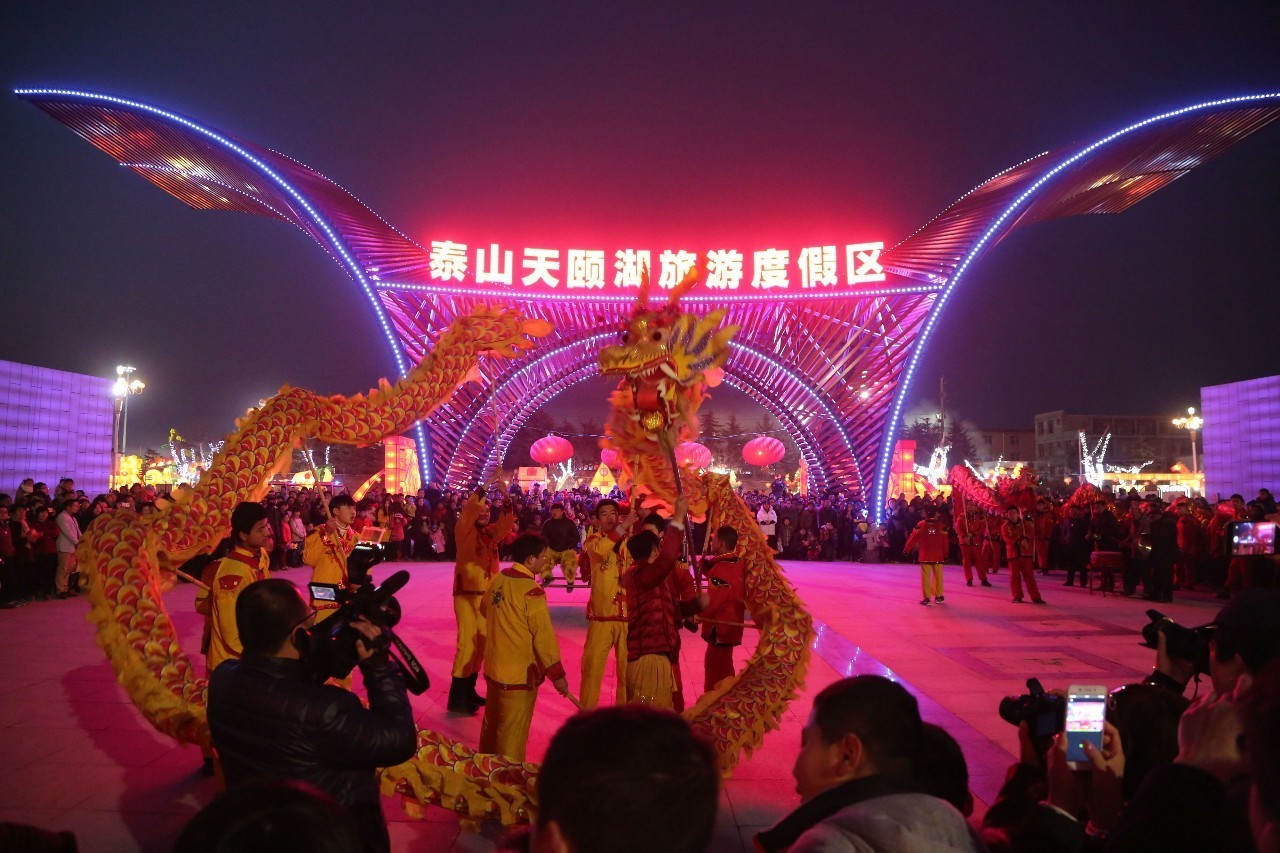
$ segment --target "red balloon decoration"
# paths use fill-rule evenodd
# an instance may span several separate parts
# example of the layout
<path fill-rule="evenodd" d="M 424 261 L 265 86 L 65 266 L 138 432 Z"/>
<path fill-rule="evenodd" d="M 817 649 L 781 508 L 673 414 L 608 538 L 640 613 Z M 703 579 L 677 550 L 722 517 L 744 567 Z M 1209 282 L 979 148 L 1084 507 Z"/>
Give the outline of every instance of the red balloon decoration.
<path fill-rule="evenodd" d="M 600 452 L 600 457 L 601 461 L 607 468 L 616 469 L 619 465 L 619 452 L 611 448 L 602 448 Z"/>
<path fill-rule="evenodd" d="M 533 443 L 530 450 L 530 455 L 533 460 L 543 465 L 565 462 L 571 458 L 574 452 L 572 444 L 564 438 L 553 435 L 549 435 Z"/>
<path fill-rule="evenodd" d="M 676 447 L 676 457 L 678 465 L 703 469 L 710 467 L 712 460 L 712 455 L 710 450 L 702 444 L 695 442 L 683 442 Z"/>
<path fill-rule="evenodd" d="M 747 442 L 742 451 L 743 459 L 749 464 L 763 467 L 779 462 L 785 455 L 786 449 L 784 444 L 779 440 L 769 436 L 760 435 Z"/>

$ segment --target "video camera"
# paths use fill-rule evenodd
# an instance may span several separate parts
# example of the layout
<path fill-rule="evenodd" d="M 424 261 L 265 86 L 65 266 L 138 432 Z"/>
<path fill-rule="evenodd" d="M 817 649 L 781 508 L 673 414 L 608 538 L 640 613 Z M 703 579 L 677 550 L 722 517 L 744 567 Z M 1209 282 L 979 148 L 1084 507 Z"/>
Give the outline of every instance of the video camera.
<path fill-rule="evenodd" d="M 1158 611 L 1153 609 L 1145 611 L 1151 622 L 1142 627 L 1143 646 L 1157 650 L 1158 634 L 1164 633 L 1166 640 L 1166 650 L 1169 655 L 1193 662 L 1196 673 L 1208 673 L 1210 668 L 1209 651 L 1209 640 L 1212 635 L 1212 629 L 1204 627 L 1191 629 L 1178 624 L 1168 617 Z"/>
<path fill-rule="evenodd" d="M 1060 695 L 1047 693 L 1037 678 L 1029 678 L 1026 682 L 1028 693 L 1020 696 L 1007 696 L 999 702 L 999 716 L 1008 723 L 1016 726 L 1026 722 L 1033 740 L 1049 739 L 1064 728 L 1065 722 L 1066 700 Z"/>
<path fill-rule="evenodd" d="M 310 674 L 317 683 L 346 677 L 359 662 L 357 640 L 373 651 L 384 650 L 400 668 L 407 689 L 418 696 L 430 687 L 425 671 L 408 647 L 391 629 L 401 620 L 401 606 L 394 596 L 410 579 L 409 573 L 401 569 L 375 588 L 369 578 L 369 570 L 383 560 L 382 546 L 369 543 L 359 543 L 348 557 L 348 578 L 356 587 L 354 591 L 331 584 L 310 584 L 312 600 L 333 601 L 340 605 L 333 615 L 308 630 L 309 645 L 304 657 Z M 380 629 L 382 634 L 375 640 L 369 640 L 350 624 L 361 616 Z"/>

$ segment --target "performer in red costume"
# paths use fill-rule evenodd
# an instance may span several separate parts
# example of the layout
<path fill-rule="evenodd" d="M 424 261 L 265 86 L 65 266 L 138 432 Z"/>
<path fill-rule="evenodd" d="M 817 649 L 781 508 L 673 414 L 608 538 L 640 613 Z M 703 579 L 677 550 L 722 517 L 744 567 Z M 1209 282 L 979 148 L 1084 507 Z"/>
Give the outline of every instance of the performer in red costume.
<path fill-rule="evenodd" d="M 1059 520 L 1058 516 L 1045 498 L 1039 498 L 1036 503 L 1036 508 L 1033 522 L 1035 534 L 1035 551 L 1036 569 L 1047 575 L 1050 568 L 1050 544 L 1054 530 Z"/>
<path fill-rule="evenodd" d="M 925 519 L 918 523 L 904 546 L 904 553 L 917 552 L 921 571 L 921 581 L 923 598 L 919 603 L 926 606 L 935 603 L 944 603 L 942 565 L 949 549 L 949 534 L 945 526 L 937 518 L 937 509 L 929 505 L 925 510 Z"/>
<path fill-rule="evenodd" d="M 1204 554 L 1204 528 L 1199 519 L 1190 512 L 1190 505 L 1184 500 L 1174 503 L 1174 511 L 1177 517 L 1178 543 L 1180 558 L 1176 564 L 1175 589 L 1190 590 L 1199 579 L 1199 570 Z"/>
<path fill-rule="evenodd" d="M 1022 586 L 1024 582 L 1034 604 L 1046 604 L 1040 595 L 1035 578 L 1034 563 L 1034 524 L 1029 520 L 1021 518 L 1021 511 L 1015 506 L 1010 506 L 1006 511 L 1006 520 L 1002 528 L 1002 537 L 1007 551 L 1010 570 L 1010 584 L 1013 603 L 1023 603 L 1023 593 Z"/>
<path fill-rule="evenodd" d="M 1005 545 L 1002 534 L 1004 520 L 1002 516 L 993 512 L 986 518 L 986 536 L 983 548 L 987 551 L 989 574 L 996 574 L 1005 563 Z"/>
<path fill-rule="evenodd" d="M 702 637 L 707 643 L 704 665 L 704 691 L 709 691 L 721 681 L 734 676 L 733 649 L 742 643 L 745 612 L 745 566 L 736 551 L 738 536 L 736 530 L 726 525 L 717 529 L 712 542 L 716 555 L 704 560 L 702 575 L 707 581 L 708 604 L 699 615 Z"/>
<path fill-rule="evenodd" d="M 680 651 L 680 621 L 695 614 L 708 603 L 705 593 L 696 595 L 693 580 L 687 569 L 680 566 L 679 559 L 687 510 L 687 500 L 681 495 L 676 502 L 674 514 L 661 539 L 649 529 L 627 539 L 627 549 L 635 563 L 622 579 L 628 595 L 629 620 L 627 642 L 627 693 L 629 701 L 680 711 L 683 704 L 678 664 Z"/>
<path fill-rule="evenodd" d="M 986 531 L 986 516 L 979 510 L 969 510 L 962 512 L 956 512 L 955 525 L 959 543 L 966 586 L 973 586 L 973 573 L 975 568 L 982 587 L 993 586 L 987 578 L 990 554 L 989 548 L 985 547 Z"/>

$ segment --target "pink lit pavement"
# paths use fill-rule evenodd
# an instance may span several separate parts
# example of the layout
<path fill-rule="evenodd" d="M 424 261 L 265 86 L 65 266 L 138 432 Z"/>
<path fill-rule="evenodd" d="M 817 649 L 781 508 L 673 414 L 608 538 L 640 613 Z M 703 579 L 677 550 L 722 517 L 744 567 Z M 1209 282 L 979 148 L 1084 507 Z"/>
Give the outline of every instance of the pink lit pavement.
<path fill-rule="evenodd" d="M 790 771 L 813 695 L 836 679 L 851 674 L 883 674 L 903 682 L 919 697 L 924 717 L 949 729 L 965 750 L 980 811 L 992 800 L 1016 750 L 1016 731 L 997 716 L 1000 697 L 1023 692 L 1025 678 L 1038 675 L 1047 687 L 1096 682 L 1110 687 L 1140 679 L 1151 667 L 1153 653 L 1137 645 L 1147 603 L 1063 587 L 1063 573 L 1039 578 L 1048 607 L 1009 603 L 1006 572 L 992 577 L 995 588 L 965 587 L 958 567 L 946 566 L 946 601 L 943 605 L 919 606 L 919 571 L 915 566 L 787 562 L 788 574 L 819 625 L 805 689 L 761 748 L 725 782 L 713 851 L 750 851 L 750 834 L 778 819 L 797 804 Z M 198 775 L 199 753 L 153 731 L 124 697 L 85 620 L 86 601 L 80 599 L 36 604 L 0 614 L 0 819 L 75 831 L 84 851 L 168 850 L 184 823 L 215 795 L 214 783 Z M 450 599 L 451 563 L 408 563 L 414 579 L 399 595 L 409 615 L 399 630 L 429 670 L 433 689 L 413 700 L 419 724 L 473 744 L 478 742 L 480 718 L 456 717 L 443 711 L 455 633 Z M 502 832 L 492 825 L 479 834 L 464 833 L 452 813 L 433 807 L 422 821 L 408 819 L 394 799 L 384 803 L 396 849 L 490 851 Z M 549 598 L 572 688 L 577 693 L 580 648 L 585 634 L 585 589 L 551 588 Z M 530 758 L 541 756 L 552 733 L 575 709 L 544 685 L 531 734 Z M 184 585 L 167 595 L 166 603 L 188 650 L 198 649 L 199 618 L 192 609 L 193 588 Z M 1184 625 L 1209 622 L 1221 602 L 1194 593 L 1161 608 Z M 687 696 L 700 689 L 703 643 L 686 632 L 683 666 Z M 305 584 L 306 569 L 286 571 L 280 576 Z M 612 698 L 613 670 L 607 672 L 603 699 Z M 750 645 L 739 649 L 739 664 L 749 655 Z"/>

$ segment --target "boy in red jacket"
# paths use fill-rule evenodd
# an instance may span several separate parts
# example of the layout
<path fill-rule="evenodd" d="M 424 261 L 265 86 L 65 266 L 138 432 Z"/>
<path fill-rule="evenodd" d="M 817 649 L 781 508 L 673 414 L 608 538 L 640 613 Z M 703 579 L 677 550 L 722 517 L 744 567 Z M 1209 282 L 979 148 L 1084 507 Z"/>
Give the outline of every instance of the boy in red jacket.
<path fill-rule="evenodd" d="M 949 548 L 949 533 L 946 526 L 938 521 L 936 509 L 931 506 L 925 509 L 925 519 L 918 524 L 909 537 L 904 548 L 905 552 L 917 551 L 920 564 L 923 599 L 921 605 L 930 605 L 931 594 L 934 603 L 944 603 L 942 563 L 945 559 Z"/>

